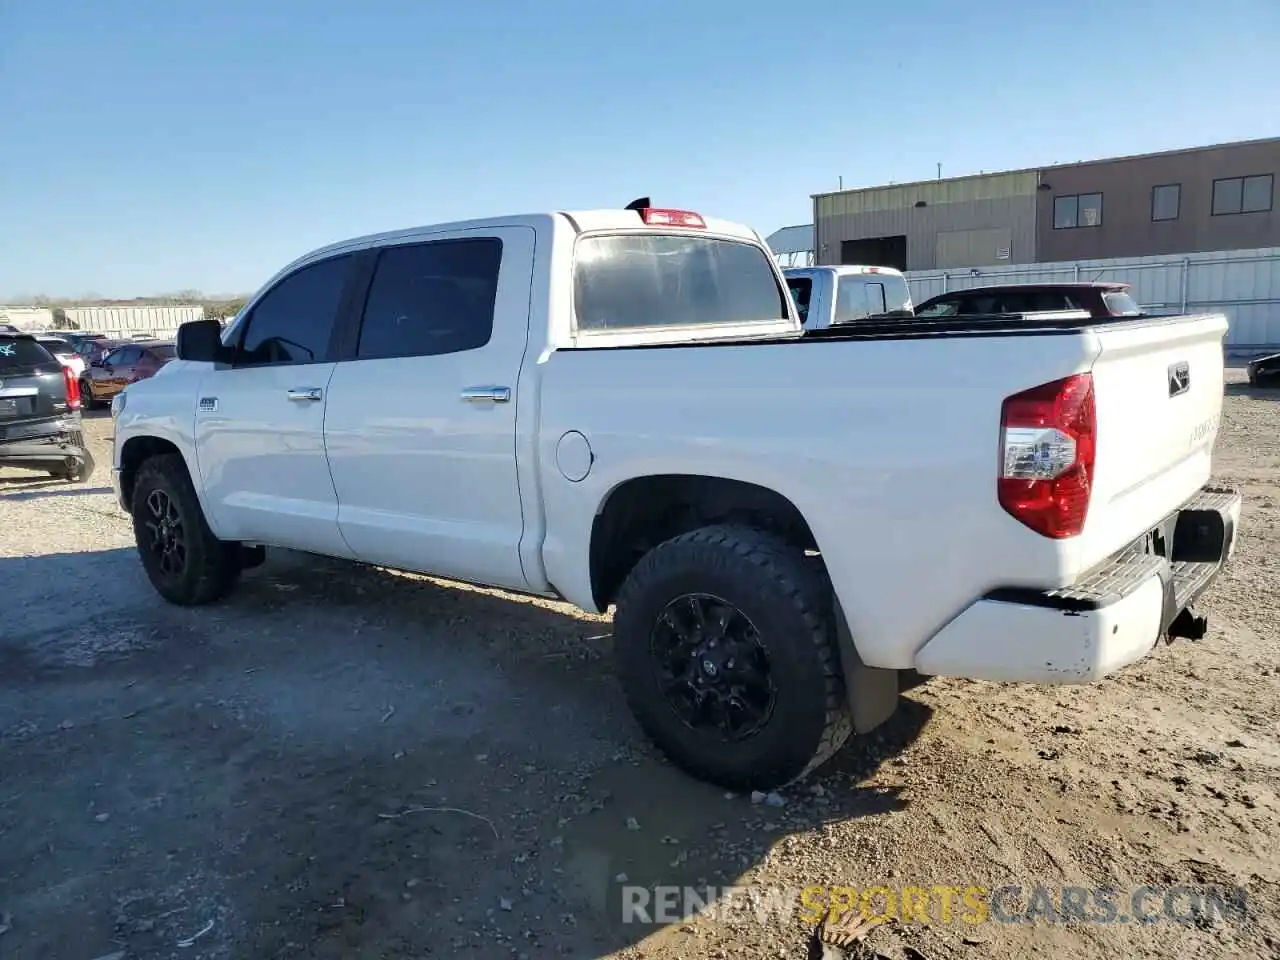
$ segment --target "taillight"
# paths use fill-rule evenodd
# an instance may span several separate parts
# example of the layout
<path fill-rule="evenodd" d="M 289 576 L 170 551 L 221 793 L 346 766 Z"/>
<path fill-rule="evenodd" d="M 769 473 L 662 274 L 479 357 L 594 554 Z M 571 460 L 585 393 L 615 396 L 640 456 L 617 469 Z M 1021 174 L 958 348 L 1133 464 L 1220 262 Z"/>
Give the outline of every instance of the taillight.
<path fill-rule="evenodd" d="M 66 386 L 67 405 L 70 410 L 78 410 L 81 406 L 81 400 L 79 386 L 79 382 L 75 375 L 69 367 L 63 366 L 62 369 Z"/>
<path fill-rule="evenodd" d="M 1012 516 L 1044 537 L 1060 539 L 1077 535 L 1083 530 L 1089 505 L 1096 455 L 1096 410 L 1092 377 L 1087 372 L 1042 385 L 1007 398 L 1002 405 L 1000 473 L 998 481 L 998 502 Z"/>

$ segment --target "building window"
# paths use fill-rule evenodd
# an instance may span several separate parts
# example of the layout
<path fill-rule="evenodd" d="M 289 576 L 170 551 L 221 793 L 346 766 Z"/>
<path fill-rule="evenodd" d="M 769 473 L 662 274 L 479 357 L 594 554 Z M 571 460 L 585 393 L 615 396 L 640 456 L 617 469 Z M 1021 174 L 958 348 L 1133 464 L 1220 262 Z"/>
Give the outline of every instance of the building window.
<path fill-rule="evenodd" d="M 1102 225 L 1102 193 L 1094 193 L 1057 197 L 1054 202 L 1054 229 L 1067 229 L 1081 227 L 1097 227 Z"/>
<path fill-rule="evenodd" d="M 1212 215 L 1230 215 L 1257 212 L 1266 212 L 1272 210 L 1273 192 L 1273 174 L 1268 174 L 1214 180 L 1213 184 Z"/>
<path fill-rule="evenodd" d="M 1152 187 L 1151 210 L 1151 221 L 1166 221 L 1179 219 L 1180 209 L 1180 184 L 1168 184 Z"/>

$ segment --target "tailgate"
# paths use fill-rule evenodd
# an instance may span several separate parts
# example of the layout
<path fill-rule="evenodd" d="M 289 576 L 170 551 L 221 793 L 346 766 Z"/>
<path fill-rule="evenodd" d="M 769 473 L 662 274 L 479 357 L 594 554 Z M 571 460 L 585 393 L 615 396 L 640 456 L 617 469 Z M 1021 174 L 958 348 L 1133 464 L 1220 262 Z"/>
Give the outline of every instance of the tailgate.
<path fill-rule="evenodd" d="M 1224 393 L 1223 339 L 1227 330 L 1226 317 L 1219 314 L 1180 317 L 1092 328 L 1101 350 L 1092 368 L 1097 409 L 1097 448 L 1093 490 L 1086 527 L 1078 542 L 1077 571 L 1090 568 L 1148 531 L 1180 506 L 1208 482 Z"/>

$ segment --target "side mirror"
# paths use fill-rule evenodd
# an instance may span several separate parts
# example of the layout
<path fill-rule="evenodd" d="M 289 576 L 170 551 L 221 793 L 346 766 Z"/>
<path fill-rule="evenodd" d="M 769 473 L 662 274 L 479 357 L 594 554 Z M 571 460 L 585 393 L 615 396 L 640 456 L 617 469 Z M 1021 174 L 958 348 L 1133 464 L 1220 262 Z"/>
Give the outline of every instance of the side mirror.
<path fill-rule="evenodd" d="M 230 362 L 233 351 L 221 343 L 222 330 L 217 321 L 212 319 L 185 322 L 178 328 L 176 340 L 176 354 L 179 359 L 203 362 Z"/>

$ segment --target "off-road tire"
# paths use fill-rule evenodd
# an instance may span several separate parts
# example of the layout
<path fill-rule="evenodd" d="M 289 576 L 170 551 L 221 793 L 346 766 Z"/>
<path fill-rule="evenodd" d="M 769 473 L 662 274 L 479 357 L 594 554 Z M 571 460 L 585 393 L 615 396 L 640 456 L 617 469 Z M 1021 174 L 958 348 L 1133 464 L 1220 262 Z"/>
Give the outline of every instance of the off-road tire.
<path fill-rule="evenodd" d="M 241 572 L 238 543 L 218 540 L 208 526 L 183 458 L 177 454 L 164 454 L 149 458 L 138 467 L 131 501 L 133 525 L 140 558 L 152 584 L 165 600 L 179 606 L 199 606 L 221 599 L 235 586 Z M 147 514 L 147 499 L 156 489 L 165 492 L 176 508 L 184 529 L 187 557 L 181 574 L 171 578 L 161 572 L 154 554 L 144 547 L 148 537 L 145 525 Z"/>
<path fill-rule="evenodd" d="M 852 728 L 836 644 L 830 587 L 820 566 L 780 538 L 747 526 L 715 525 L 678 536 L 652 549 L 629 574 L 617 598 L 614 628 L 616 666 L 627 703 L 646 734 L 675 765 L 695 777 L 735 790 L 772 790 L 795 781 L 827 761 L 849 737 Z M 776 692 L 773 710 L 763 727 L 744 741 L 728 742 L 684 724 L 661 691 L 652 665 L 651 632 L 664 607 L 673 599 L 689 593 L 711 594 L 733 604 L 753 623 L 765 650 Z"/>

